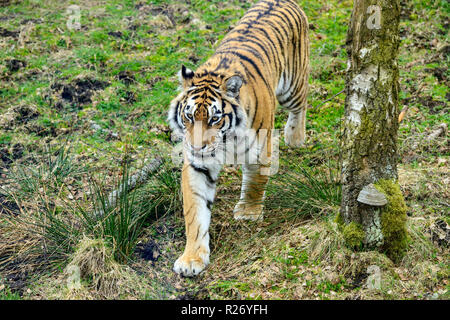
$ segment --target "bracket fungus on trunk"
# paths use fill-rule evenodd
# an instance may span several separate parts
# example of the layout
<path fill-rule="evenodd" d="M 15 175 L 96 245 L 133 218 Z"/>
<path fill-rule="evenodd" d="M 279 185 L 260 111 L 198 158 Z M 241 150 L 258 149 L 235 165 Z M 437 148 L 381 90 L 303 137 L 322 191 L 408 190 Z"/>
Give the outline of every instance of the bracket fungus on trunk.
<path fill-rule="evenodd" d="M 381 213 L 380 209 L 388 203 L 388 200 L 385 194 L 381 192 L 371 182 L 371 184 L 364 186 L 358 195 L 357 202 L 362 203 L 362 224 L 364 232 L 364 238 L 363 242 L 366 247 L 370 248 L 374 248 L 382 246 L 384 242 L 384 238 L 381 223 Z"/>
<path fill-rule="evenodd" d="M 365 186 L 360 192 L 358 196 L 357 201 L 364 204 L 372 206 L 383 206 L 387 204 L 388 202 L 386 196 L 381 192 L 377 190 L 373 184 L 368 184 L 370 185 Z"/>

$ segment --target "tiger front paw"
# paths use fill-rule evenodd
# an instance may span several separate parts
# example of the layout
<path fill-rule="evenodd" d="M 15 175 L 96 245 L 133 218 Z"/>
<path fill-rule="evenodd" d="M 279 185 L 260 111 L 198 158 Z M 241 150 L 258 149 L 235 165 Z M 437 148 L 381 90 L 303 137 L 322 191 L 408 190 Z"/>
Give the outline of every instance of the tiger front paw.
<path fill-rule="evenodd" d="M 233 212 L 234 214 L 234 219 L 237 220 L 249 220 L 254 221 L 263 220 L 263 205 L 261 204 L 249 204 L 245 202 L 239 202 L 235 207 Z"/>
<path fill-rule="evenodd" d="M 209 254 L 205 254 L 201 255 L 190 255 L 184 254 L 177 259 L 174 265 L 173 269 L 176 273 L 186 277 L 192 277 L 197 275 L 204 270 L 209 263 Z"/>

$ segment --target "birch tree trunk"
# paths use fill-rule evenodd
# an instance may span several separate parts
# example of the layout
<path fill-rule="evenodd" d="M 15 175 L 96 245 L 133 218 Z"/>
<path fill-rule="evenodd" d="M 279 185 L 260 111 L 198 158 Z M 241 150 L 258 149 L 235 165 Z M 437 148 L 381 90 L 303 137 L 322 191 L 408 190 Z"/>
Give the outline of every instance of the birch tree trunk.
<path fill-rule="evenodd" d="M 403 252 L 406 240 L 405 220 L 406 216 L 406 208 L 397 181 L 397 139 L 399 108 L 399 77 L 398 64 L 400 5 L 398 0 L 355 0 L 347 37 L 348 67 L 347 73 L 344 129 L 342 145 L 342 171 L 343 193 L 341 208 L 338 220 L 343 228 L 344 237 L 353 246 L 360 244 L 367 248 L 384 248 L 388 251 Z M 378 193 L 373 197 L 385 197 L 386 205 L 373 205 L 358 201 L 358 196 L 364 196 L 361 192 L 365 186 L 366 196 L 372 197 L 371 192 Z M 396 236 L 391 235 L 390 224 L 394 225 Z M 395 248 L 391 248 L 391 240 Z"/>

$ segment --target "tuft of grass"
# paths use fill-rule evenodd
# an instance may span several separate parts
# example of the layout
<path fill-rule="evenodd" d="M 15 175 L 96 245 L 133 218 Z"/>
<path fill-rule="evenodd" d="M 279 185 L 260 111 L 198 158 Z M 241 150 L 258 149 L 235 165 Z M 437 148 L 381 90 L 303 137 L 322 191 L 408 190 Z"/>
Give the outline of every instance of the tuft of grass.
<path fill-rule="evenodd" d="M 78 170 L 69 157 L 65 156 L 64 150 L 59 150 L 55 159 L 51 158 L 37 169 L 30 166 L 19 166 L 10 177 L 10 188 L 3 191 L 21 207 L 21 214 L 10 218 L 9 227 L 33 235 L 39 239 L 27 248 L 28 252 L 38 251 L 49 259 L 57 262 L 65 259 L 75 251 L 81 239 L 85 236 L 105 241 L 111 249 L 115 260 L 125 264 L 131 258 L 138 240 L 147 224 L 167 214 L 173 213 L 179 209 L 179 171 L 175 170 L 166 162 L 150 178 L 150 182 L 143 187 L 133 189 L 129 188 L 130 167 L 124 162 L 113 186 L 115 190 L 122 190 L 113 204 L 109 196 L 108 183 L 99 183 L 88 169 Z M 88 179 L 90 193 L 81 200 L 69 200 L 68 195 L 73 193 L 65 182 L 74 178 L 74 173 L 84 172 Z M 14 261 L 15 250 L 8 248 L 8 258 L 2 260 L 7 264 Z M 103 176 L 103 181 L 108 180 Z"/>
<path fill-rule="evenodd" d="M 95 239 L 87 236 L 83 236 L 78 243 L 73 253 L 69 255 L 67 264 L 64 269 L 60 268 L 57 276 L 41 275 L 39 283 L 35 283 L 31 290 L 40 296 L 44 295 L 47 299 L 58 300 L 71 300 L 126 299 L 134 299 L 141 296 L 144 291 L 148 297 L 155 299 L 157 293 L 153 288 L 153 283 L 147 279 L 138 275 L 127 266 L 119 263 L 115 260 L 113 250 L 108 242 L 104 239 Z"/>
<path fill-rule="evenodd" d="M 311 260 L 316 261 L 314 262 L 340 260 L 336 256 L 340 249 L 347 248 L 345 245 L 345 241 L 337 223 L 332 219 L 324 220 L 316 222 L 314 228 L 304 228 L 303 230 L 310 240 L 307 250 L 310 256 Z"/>
<path fill-rule="evenodd" d="M 17 165 L 15 169 L 8 172 L 7 181 L 17 184 L 13 188 L 7 183 L 1 187 L 4 193 L 22 200 L 31 200 L 35 198 L 39 190 L 44 187 L 50 192 L 57 193 L 68 177 L 75 177 L 87 171 L 83 168 L 74 164 L 73 157 L 70 153 L 70 148 L 68 148 L 67 143 L 56 149 L 52 149 L 47 145 L 44 153 L 42 157 L 33 157 L 29 162 L 39 164 L 35 166 L 28 164 Z"/>
<path fill-rule="evenodd" d="M 129 170 L 126 165 L 123 166 L 121 178 L 116 185 L 115 190 L 122 190 L 113 207 L 110 198 L 103 187 L 93 181 L 91 185 L 93 190 L 94 198 L 93 203 L 94 211 L 87 211 L 81 207 L 77 208 L 76 213 L 81 219 L 85 225 L 84 229 L 88 230 L 97 238 L 104 239 L 108 241 L 113 248 L 115 259 L 120 262 L 125 263 L 134 251 L 139 237 L 142 233 L 144 228 L 149 220 L 153 221 L 164 215 L 175 212 L 179 207 L 179 185 L 178 172 L 174 171 L 165 164 L 162 170 L 158 171 L 154 176 L 152 181 L 146 186 L 144 186 L 145 191 L 137 189 L 131 190 L 129 184 Z M 97 213 L 102 212 L 100 216 Z"/>
<path fill-rule="evenodd" d="M 114 250 L 105 239 L 93 239 L 85 236 L 79 242 L 74 252 L 71 256 L 67 267 L 64 272 L 64 276 L 79 276 L 79 279 L 73 279 L 75 286 L 69 288 L 69 291 L 74 290 L 81 289 L 81 281 L 87 284 L 90 290 L 103 297 L 117 297 L 123 290 L 120 285 L 125 284 L 135 283 L 130 277 L 132 275 L 127 272 L 126 267 L 118 263 L 115 258 Z M 79 272 L 72 272 L 76 270 Z"/>
<path fill-rule="evenodd" d="M 287 171 L 272 177 L 271 182 L 267 187 L 268 201 L 266 201 L 266 206 L 271 209 L 289 209 L 290 216 L 295 217 L 304 216 L 319 216 L 339 206 L 341 198 L 341 186 L 336 171 L 329 166 L 325 170 L 321 169 L 306 168 L 300 165 L 293 165 Z"/>

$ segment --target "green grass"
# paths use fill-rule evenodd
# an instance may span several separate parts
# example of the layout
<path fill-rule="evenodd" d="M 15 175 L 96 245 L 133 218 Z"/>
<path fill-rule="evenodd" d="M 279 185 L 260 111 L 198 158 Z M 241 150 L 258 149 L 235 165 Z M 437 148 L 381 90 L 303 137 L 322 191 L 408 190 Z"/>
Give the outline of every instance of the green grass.
<path fill-rule="evenodd" d="M 19 294 L 11 291 L 12 290 L 8 288 L 3 285 L 0 285 L 2 288 L 0 291 L 0 300 L 21 300 L 21 298 Z"/>
<path fill-rule="evenodd" d="M 280 263 L 283 269 L 283 274 L 286 279 L 293 282 L 297 282 L 298 280 L 297 267 L 301 265 L 308 265 L 309 259 L 308 253 L 305 249 L 288 248 L 284 254 L 280 256 L 275 257 L 273 261 Z"/>

